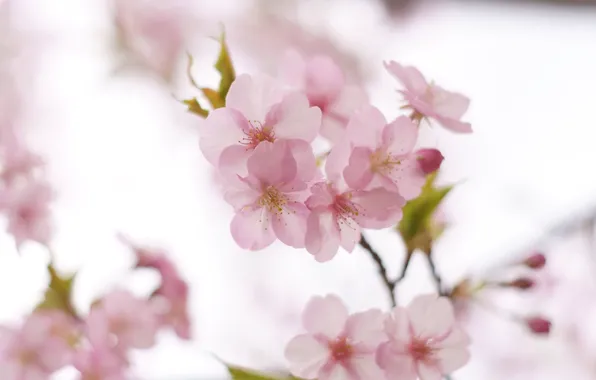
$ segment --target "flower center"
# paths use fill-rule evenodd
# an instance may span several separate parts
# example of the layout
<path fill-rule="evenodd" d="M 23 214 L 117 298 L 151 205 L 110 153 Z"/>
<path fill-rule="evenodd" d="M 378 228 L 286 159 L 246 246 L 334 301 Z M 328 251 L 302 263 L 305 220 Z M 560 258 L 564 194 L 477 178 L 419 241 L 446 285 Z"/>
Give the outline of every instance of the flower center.
<path fill-rule="evenodd" d="M 345 224 L 350 222 L 355 217 L 359 215 L 359 211 L 357 205 L 350 200 L 351 196 L 350 192 L 345 194 L 337 195 L 334 202 L 332 207 L 337 219 L 340 224 Z"/>
<path fill-rule="evenodd" d="M 332 359 L 337 362 L 344 362 L 348 360 L 353 355 L 354 351 L 354 347 L 350 343 L 348 339 L 344 337 L 340 337 L 333 341 L 329 342 L 329 349 L 331 352 Z"/>
<path fill-rule="evenodd" d="M 248 149 L 253 149 L 260 144 L 259 143 L 264 141 L 273 142 L 275 141 L 275 135 L 272 126 L 263 126 L 261 122 L 254 120 L 249 122 L 250 127 L 244 131 L 245 137 L 238 142 L 242 145 L 246 145 Z"/>
<path fill-rule="evenodd" d="M 398 169 L 402 162 L 398 156 L 393 155 L 389 152 L 382 149 L 378 149 L 372 153 L 370 157 L 370 161 L 371 171 L 380 174 L 387 175 L 394 171 Z"/>
<path fill-rule="evenodd" d="M 433 353 L 433 348 L 428 344 L 428 340 L 419 339 L 415 337 L 408 346 L 408 351 L 414 360 L 419 361 L 428 361 Z"/>
<path fill-rule="evenodd" d="M 260 206 L 267 209 L 271 213 L 281 214 L 283 211 L 285 205 L 287 204 L 288 200 L 287 196 L 283 193 L 279 191 L 276 187 L 272 186 L 268 186 L 263 192 L 261 197 L 258 202 Z"/>

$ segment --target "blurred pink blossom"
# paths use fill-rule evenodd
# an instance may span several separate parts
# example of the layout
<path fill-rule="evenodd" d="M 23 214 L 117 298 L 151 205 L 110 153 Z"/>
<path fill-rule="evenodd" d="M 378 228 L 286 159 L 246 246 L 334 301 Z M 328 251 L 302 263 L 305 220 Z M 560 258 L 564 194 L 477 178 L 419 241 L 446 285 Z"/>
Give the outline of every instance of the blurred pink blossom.
<path fill-rule="evenodd" d="M 303 313 L 303 324 L 307 333 L 296 336 L 286 346 L 285 355 L 290 364 L 290 370 L 293 375 L 304 379 L 337 380 L 383 379 L 383 375 L 375 360 L 375 352 L 378 346 L 386 337 L 383 331 L 383 324 L 384 314 L 379 310 L 375 309 L 349 315 L 346 307 L 336 295 L 329 295 L 325 297 L 313 297 L 306 306 Z"/>
<path fill-rule="evenodd" d="M 469 361 L 470 355 L 467 347 L 470 341 L 466 333 L 456 325 L 453 308 L 448 299 L 434 295 L 423 295 L 415 298 L 406 308 L 396 307 L 385 324 L 385 330 L 389 337 L 389 341 L 380 345 L 377 357 L 378 363 L 384 370 L 388 378 L 394 379 L 414 380 L 418 377 L 422 380 L 440 380 L 446 375 L 462 367 Z"/>
<path fill-rule="evenodd" d="M 157 0 L 114 0 L 114 19 L 120 41 L 127 50 L 139 61 L 165 79 L 170 80 L 177 63 L 186 47 L 191 25 L 196 20 L 192 12 L 192 2 L 187 0 L 171 0 L 166 2 Z"/>
<path fill-rule="evenodd" d="M 19 329 L 2 328 L 0 332 L 0 373 L 3 380 L 11 380 L 48 379 L 52 373 L 67 365 L 72 363 L 74 352 L 73 346 L 76 342 L 78 329 L 74 321 L 64 313 L 57 311 L 39 311 L 30 315 Z"/>
<path fill-rule="evenodd" d="M 154 306 L 148 301 L 137 297 L 126 291 L 117 289 L 109 293 L 93 306 L 87 318 L 87 326 L 88 336 L 92 344 L 96 342 L 105 342 L 106 337 L 112 337 L 115 345 L 123 350 L 130 348 L 144 349 L 152 347 L 155 343 L 155 338 L 159 325 L 158 316 Z"/>
<path fill-rule="evenodd" d="M 321 135 L 334 142 L 342 138 L 350 116 L 358 108 L 368 103 L 368 99 L 364 90 L 358 86 L 347 84 L 341 67 L 330 57 L 326 55 L 317 55 L 306 59 L 295 50 L 289 50 L 282 61 L 281 74 L 282 79 L 293 88 L 303 91 L 307 96 L 311 106 L 316 106 L 320 108 L 323 116 L 321 130 Z"/>

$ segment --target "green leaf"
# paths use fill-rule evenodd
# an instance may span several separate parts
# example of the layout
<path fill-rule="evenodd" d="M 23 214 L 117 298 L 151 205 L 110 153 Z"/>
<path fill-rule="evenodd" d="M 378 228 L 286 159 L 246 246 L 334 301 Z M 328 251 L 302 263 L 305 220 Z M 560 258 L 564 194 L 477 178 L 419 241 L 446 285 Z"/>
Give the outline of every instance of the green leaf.
<path fill-rule="evenodd" d="M 76 273 L 70 276 L 62 277 L 57 273 L 51 262 L 48 266 L 48 272 L 50 276 L 50 281 L 47 289 L 44 295 L 44 299 L 40 302 L 36 308 L 37 310 L 44 309 L 58 309 L 66 312 L 74 316 L 76 313 L 72 304 L 72 291 L 73 285 L 76 275 Z"/>
<path fill-rule="evenodd" d="M 225 106 L 225 100 L 222 99 L 217 91 L 209 88 L 201 88 L 201 90 L 203 94 L 207 99 L 214 110 L 215 109 L 220 108 Z"/>
<path fill-rule="evenodd" d="M 187 107 L 188 105 L 188 111 L 189 111 L 202 117 L 207 117 L 209 113 L 209 111 L 205 109 L 201 106 L 196 98 L 191 98 L 193 99 L 183 100 L 182 103 L 184 103 Z"/>
<path fill-rule="evenodd" d="M 431 237 L 437 233 L 431 230 L 432 217 L 434 213 L 443 200 L 453 188 L 453 186 L 447 186 L 438 188 L 433 186 L 438 172 L 429 175 L 420 195 L 416 198 L 409 201 L 403 208 L 403 216 L 397 228 L 408 248 L 413 249 L 420 248 L 420 239 L 426 237 Z"/>
<path fill-rule="evenodd" d="M 223 33 L 219 39 L 220 46 L 220 52 L 217 60 L 214 66 L 216 70 L 220 73 L 221 78 L 220 80 L 218 92 L 221 99 L 225 100 L 230 87 L 236 76 L 234 67 L 230 57 L 228 47 L 225 41 L 225 33 Z"/>
<path fill-rule="evenodd" d="M 233 380 L 300 380 L 296 378 L 291 376 L 279 376 L 267 375 L 250 370 L 232 366 L 228 366 L 228 370 Z"/>

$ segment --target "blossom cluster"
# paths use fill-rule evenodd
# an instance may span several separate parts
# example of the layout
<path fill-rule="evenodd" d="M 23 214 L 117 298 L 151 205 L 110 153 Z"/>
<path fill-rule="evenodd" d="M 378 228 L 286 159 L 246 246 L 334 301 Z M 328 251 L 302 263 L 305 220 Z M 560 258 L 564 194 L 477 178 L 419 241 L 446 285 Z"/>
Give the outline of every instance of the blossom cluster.
<path fill-rule="evenodd" d="M 305 248 L 319 263 L 331 260 L 341 248 L 351 253 L 360 242 L 362 229 L 381 229 L 395 226 L 402 218 L 406 204 L 420 196 L 429 176 L 439 169 L 445 157 L 434 147 L 419 147 L 419 131 L 423 121 L 434 121 L 455 133 L 471 133 L 471 125 L 460 120 L 470 104 L 467 98 L 428 82 L 417 69 L 393 61 L 385 63 L 386 70 L 402 84 L 401 94 L 406 103 L 400 108 L 410 113 L 388 121 L 381 111 L 370 103 L 363 89 L 347 83 L 341 69 L 330 57 L 319 55 L 307 59 L 290 50 L 283 61 L 279 76 L 241 74 L 232 81 L 221 105 L 210 111 L 200 132 L 200 147 L 206 159 L 216 168 L 222 179 L 224 198 L 236 211 L 230 225 L 231 236 L 242 249 L 262 250 L 278 240 L 293 248 Z M 437 380 L 464 365 L 468 360 L 469 338 L 457 325 L 449 298 L 426 295 L 414 300 L 407 308 L 396 306 L 389 315 L 375 309 L 349 316 L 344 303 L 337 296 L 313 297 L 304 310 L 303 319 L 307 334 L 297 336 L 288 345 L 286 352 L 293 375 L 307 379 L 351 379 L 355 380 L 393 378 Z M 320 139 L 331 148 L 317 158 L 314 147 Z M 395 284 L 386 279 L 393 291 Z"/>
<path fill-rule="evenodd" d="M 72 366 L 79 372 L 79 379 L 125 380 L 129 378 L 128 371 L 130 364 L 129 354 L 132 349 L 149 349 L 155 345 L 158 332 L 162 329 L 171 329 L 182 339 L 191 339 L 190 322 L 187 310 L 188 287 L 174 266 L 160 250 L 150 249 L 134 245 L 128 239 L 122 239 L 137 256 L 136 268 L 151 268 L 157 271 L 161 278 L 161 284 L 149 298 L 138 297 L 126 290 L 117 287 L 93 303 L 86 316 L 76 311 L 69 298 L 73 278 L 67 279 L 60 278 L 51 268 L 51 283 L 45 299 L 34 312 L 29 315 L 20 327 L 4 326 L 0 328 L 0 371 L 4 380 L 38 380 L 49 379 L 52 374 L 67 366 Z"/>
<path fill-rule="evenodd" d="M 392 62 L 386 63 L 386 69 L 404 85 L 402 92 L 406 103 L 402 108 L 411 110 L 411 114 L 388 121 L 379 109 L 370 104 L 362 90 L 346 83 L 341 69 L 329 57 L 317 56 L 307 60 L 293 52 L 285 62 L 280 79 L 264 75 L 239 75 L 231 85 L 225 99 L 225 106 L 210 112 L 201 131 L 200 146 L 205 157 L 221 174 L 225 187 L 224 198 L 236 211 L 230 227 L 232 237 L 243 249 L 260 250 L 278 240 L 292 247 L 305 248 L 319 262 L 331 260 L 341 247 L 350 253 L 359 241 L 361 228 L 379 229 L 393 226 L 402 218 L 402 206 L 419 195 L 429 173 L 437 171 L 444 157 L 434 148 L 416 149 L 421 121 L 430 119 L 455 132 L 471 132 L 471 125 L 460 120 L 468 107 L 469 99 L 427 82 L 417 69 Z M 323 171 L 319 168 L 312 143 L 319 137 L 324 138 L 332 147 L 327 153 Z"/>
<path fill-rule="evenodd" d="M 307 304 L 303 314 L 303 325 L 308 332 L 297 336 L 288 343 L 285 354 L 289 362 L 292 374 L 301 378 L 325 380 L 332 379 L 373 379 L 440 380 L 446 375 L 466 364 L 469 359 L 468 345 L 470 341 L 467 335 L 457 324 L 452 306 L 447 298 L 430 295 L 417 296 L 407 307 L 395 307 L 390 314 L 374 309 L 349 315 L 347 308 L 337 296 L 329 295 L 325 297 L 314 297 Z"/>

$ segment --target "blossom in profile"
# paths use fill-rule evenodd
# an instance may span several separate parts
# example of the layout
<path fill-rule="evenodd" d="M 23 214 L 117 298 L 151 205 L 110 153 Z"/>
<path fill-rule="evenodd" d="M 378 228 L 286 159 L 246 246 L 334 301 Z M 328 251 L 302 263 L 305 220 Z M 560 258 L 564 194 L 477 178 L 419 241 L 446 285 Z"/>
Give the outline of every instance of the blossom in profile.
<path fill-rule="evenodd" d="M 419 70 L 410 66 L 403 66 L 395 61 L 385 62 L 385 67 L 387 71 L 403 84 L 404 89 L 399 91 L 404 97 L 407 104 L 404 108 L 410 108 L 413 112 L 410 118 L 419 122 L 422 118 L 434 119 L 445 128 L 453 132 L 460 133 L 472 133 L 471 124 L 460 120 L 469 108 L 470 100 L 462 94 L 448 91 L 432 83 L 429 84 Z"/>

